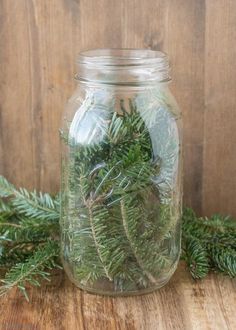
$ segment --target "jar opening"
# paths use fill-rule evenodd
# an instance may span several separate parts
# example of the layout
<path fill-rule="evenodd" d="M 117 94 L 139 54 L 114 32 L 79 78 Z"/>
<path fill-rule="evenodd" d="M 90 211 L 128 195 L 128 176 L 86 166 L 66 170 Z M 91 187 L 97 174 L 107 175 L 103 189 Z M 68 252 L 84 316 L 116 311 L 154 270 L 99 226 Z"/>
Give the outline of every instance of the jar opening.
<path fill-rule="evenodd" d="M 144 85 L 156 82 L 166 82 L 170 80 L 169 71 L 169 63 L 167 55 L 165 53 L 148 49 L 95 49 L 93 50 L 88 50 L 80 53 L 78 60 L 79 71 L 76 78 L 82 82 L 90 82 L 102 84 L 131 85 Z"/>

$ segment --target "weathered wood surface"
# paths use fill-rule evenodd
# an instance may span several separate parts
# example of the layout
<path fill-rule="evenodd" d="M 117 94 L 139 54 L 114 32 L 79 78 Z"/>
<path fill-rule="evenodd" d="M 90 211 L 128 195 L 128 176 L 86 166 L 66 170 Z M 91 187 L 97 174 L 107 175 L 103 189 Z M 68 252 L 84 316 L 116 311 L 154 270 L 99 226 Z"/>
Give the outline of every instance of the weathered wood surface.
<path fill-rule="evenodd" d="M 236 0 L 133 0 L 129 1 L 105 0 L 0 0 L 0 13 L 1 17 L 0 34 L 0 173 L 5 175 L 16 184 L 30 188 L 54 191 L 59 190 L 59 142 L 58 133 L 62 111 L 67 98 L 71 95 L 75 84 L 72 77 L 76 71 L 75 60 L 80 50 L 99 47 L 143 47 L 164 50 L 169 54 L 173 68 L 173 89 L 182 109 L 185 124 L 184 133 L 184 152 L 185 156 L 184 169 L 184 188 L 185 204 L 193 207 L 200 213 L 207 214 L 218 212 L 236 215 L 235 193 L 236 185 L 236 96 L 236 47 L 235 43 L 236 31 Z"/>
<path fill-rule="evenodd" d="M 164 287 L 154 293 L 141 296 L 121 298 L 112 298 L 92 295 L 78 289 L 73 285 L 61 274 L 56 275 L 52 284 L 48 284 L 39 289 L 33 289 L 29 291 L 30 303 L 26 302 L 22 296 L 14 291 L 7 297 L 0 299 L 0 330 L 107 330 L 232 330 L 236 329 L 235 307 L 236 299 L 235 294 L 236 282 L 222 276 L 212 275 L 201 281 L 194 282 L 181 264 L 170 282 Z"/>

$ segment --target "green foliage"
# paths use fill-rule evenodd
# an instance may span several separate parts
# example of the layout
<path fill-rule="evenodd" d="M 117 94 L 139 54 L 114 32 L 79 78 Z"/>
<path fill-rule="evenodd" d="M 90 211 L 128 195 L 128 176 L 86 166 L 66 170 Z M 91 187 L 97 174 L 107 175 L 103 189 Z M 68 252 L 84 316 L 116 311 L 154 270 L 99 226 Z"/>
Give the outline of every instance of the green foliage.
<path fill-rule="evenodd" d="M 51 221 L 48 217 L 48 211 L 45 211 L 47 220 L 22 217 L 12 205 L 12 200 L 15 196 L 11 194 L 0 200 L 0 268 L 4 268 L 5 273 L 0 290 L 1 296 L 14 287 L 18 287 L 27 298 L 26 284 L 39 286 L 41 280 L 45 278 L 49 279 L 50 270 L 58 266 L 59 249 L 57 239 L 60 224 L 55 219 Z M 209 218 L 198 218 L 192 209 L 185 208 L 183 213 L 182 230 L 182 256 L 193 278 L 197 279 L 205 277 L 212 270 L 232 277 L 236 277 L 236 222 L 234 218 L 215 215 Z M 97 238 L 105 234 L 105 243 L 112 247 L 107 254 L 98 241 L 102 259 L 106 266 L 109 274 L 119 273 L 119 277 L 114 278 L 117 290 L 123 288 L 123 283 L 120 279 L 130 279 L 129 284 L 132 289 L 131 282 L 140 280 L 143 285 L 148 279 L 150 266 L 146 261 L 150 260 L 158 262 L 159 255 L 149 255 L 145 259 L 145 252 L 150 253 L 152 243 L 149 239 L 149 235 L 160 235 L 155 224 L 151 227 L 149 222 L 149 231 L 143 233 L 143 237 L 138 238 L 151 244 L 140 251 L 141 245 L 130 236 L 133 251 L 143 258 L 139 259 L 145 272 L 141 271 L 137 266 L 137 259 L 129 260 L 129 268 L 123 269 L 119 266 L 130 256 L 131 247 L 127 238 L 135 232 L 129 228 L 136 225 L 129 221 L 127 211 L 126 219 L 121 219 L 126 223 L 123 227 L 120 222 L 121 214 L 118 208 L 114 210 L 113 217 L 116 221 L 116 226 L 109 227 L 108 215 L 95 207 L 93 211 L 94 230 Z M 94 246 L 84 245 L 78 245 L 80 249 L 84 249 L 84 254 L 74 249 L 74 256 L 70 256 L 85 266 L 77 268 L 78 277 L 92 282 L 98 279 L 102 274 L 106 276 L 103 265 L 97 265 L 97 256 L 94 252 Z M 81 244 L 81 240 L 93 242 L 91 227 L 85 227 L 76 234 L 76 238 Z M 117 241 L 113 239 L 113 234 L 116 235 L 123 230 L 123 240 L 117 247 Z M 162 258 L 159 261 L 164 267 L 167 260 Z M 112 264 L 108 262 L 113 258 L 116 262 Z M 124 201 L 129 204 L 129 199 Z M 83 258 L 87 258 L 85 263 Z M 113 269 L 113 265 L 118 266 Z"/>
<path fill-rule="evenodd" d="M 54 200 L 47 194 L 43 195 L 34 193 L 29 193 L 24 189 L 20 189 L 19 191 L 4 178 L 0 176 L 0 196 L 2 197 L 0 200 L 0 265 L 4 266 L 8 265 L 8 266 L 24 260 L 27 256 L 31 255 L 37 245 L 45 242 L 49 239 L 58 237 L 59 233 L 58 222 L 58 210 L 56 211 L 55 206 L 59 202 Z M 42 205 L 46 206 L 42 201 L 47 201 L 47 207 L 42 208 Z M 28 201 L 34 200 L 34 204 Z M 22 190 L 26 193 L 21 194 Z M 35 217 L 37 213 L 39 217 Z"/>
<path fill-rule="evenodd" d="M 43 270 L 56 267 L 55 261 L 58 257 L 59 252 L 57 240 L 59 235 L 59 228 L 58 224 L 59 214 L 58 208 L 59 204 L 58 198 L 53 198 L 48 194 L 29 192 L 24 189 L 17 189 L 4 178 L 0 176 L 0 267 L 5 275 L 5 279 L 1 281 L 3 284 L 0 288 L 0 296 L 9 291 L 12 287 L 17 286 L 24 294 L 27 297 L 25 286 L 27 282 L 32 285 L 38 285 L 37 277 L 48 277 L 47 273 Z"/>
<path fill-rule="evenodd" d="M 18 190 L 4 178 L 5 177 L 0 176 L 0 198 L 11 198 L 11 202 L 12 206 L 16 212 L 24 216 L 37 219 L 46 220 L 50 219 L 51 220 L 58 220 L 58 210 L 59 204 L 57 200 L 53 200 L 49 194 L 45 194 L 33 192 L 29 192 L 25 189 L 21 188 Z"/>
<path fill-rule="evenodd" d="M 0 199 L 0 221 L 2 221 L 6 220 L 14 214 L 14 210 L 9 203 L 8 203 L 2 199 Z"/>
<path fill-rule="evenodd" d="M 58 266 L 56 262 L 59 252 L 59 247 L 57 241 L 50 241 L 38 247 L 30 257 L 26 258 L 23 262 L 17 263 L 5 274 L 5 277 L 2 281 L 3 284 L 0 288 L 0 296 L 3 295 L 14 287 L 19 288 L 22 292 L 27 300 L 29 300 L 26 290 L 25 286 L 27 283 L 34 286 L 40 286 L 39 280 L 49 280 L 49 271 Z"/>
<path fill-rule="evenodd" d="M 130 101 L 128 110 L 121 101 L 120 112 L 113 112 L 103 128 L 103 137 L 102 141 L 73 145 L 74 133 L 72 138 L 63 139 L 69 145 L 67 158 L 64 164 L 64 187 L 62 193 L 62 206 L 61 227 L 63 240 L 62 254 L 66 262 L 72 267 L 72 271 L 78 281 L 84 285 L 96 286 L 96 280 L 107 281 L 116 289 L 121 290 L 143 288 L 156 284 L 161 273 L 167 272 L 178 257 L 177 252 L 171 256 L 170 232 L 174 230 L 179 219 L 178 212 L 172 205 L 173 201 L 163 204 L 159 198 L 160 191 L 154 181 L 159 176 L 161 164 L 159 159 L 154 160 L 151 137 L 147 127 L 141 115 Z"/>
<path fill-rule="evenodd" d="M 224 217 L 220 215 L 215 215 L 210 218 L 197 217 L 193 210 L 186 208 L 183 213 L 182 236 L 182 245 L 183 253 L 182 255 L 188 266 L 193 278 L 202 278 L 206 276 L 210 270 L 220 272 L 231 277 L 236 277 L 236 220 L 228 216 Z"/>
<path fill-rule="evenodd" d="M 208 273 L 210 268 L 209 262 L 206 250 L 205 249 L 202 245 L 200 241 L 192 237 L 191 239 L 187 239 L 184 243 L 183 253 L 184 253 L 182 257 L 184 258 L 189 269 L 190 273 L 193 278 L 198 279 L 205 277 Z"/>

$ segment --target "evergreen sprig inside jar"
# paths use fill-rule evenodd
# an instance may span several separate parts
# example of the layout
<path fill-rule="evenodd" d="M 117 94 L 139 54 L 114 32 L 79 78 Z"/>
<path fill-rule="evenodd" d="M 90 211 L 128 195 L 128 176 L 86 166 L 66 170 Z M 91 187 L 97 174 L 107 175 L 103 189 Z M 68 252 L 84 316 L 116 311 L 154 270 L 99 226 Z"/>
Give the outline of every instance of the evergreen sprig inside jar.
<path fill-rule="evenodd" d="M 176 269 L 180 254 L 180 245 L 181 229 L 180 222 L 182 205 L 181 114 L 176 102 L 169 89 L 169 63 L 167 55 L 159 51 L 136 49 L 97 49 L 82 52 L 78 59 L 77 87 L 66 107 L 61 132 L 62 149 L 61 204 L 60 226 L 61 230 L 61 256 L 65 270 L 72 282 L 79 287 L 93 293 L 108 295 L 130 295 L 150 292 L 163 286 L 170 278 Z"/>

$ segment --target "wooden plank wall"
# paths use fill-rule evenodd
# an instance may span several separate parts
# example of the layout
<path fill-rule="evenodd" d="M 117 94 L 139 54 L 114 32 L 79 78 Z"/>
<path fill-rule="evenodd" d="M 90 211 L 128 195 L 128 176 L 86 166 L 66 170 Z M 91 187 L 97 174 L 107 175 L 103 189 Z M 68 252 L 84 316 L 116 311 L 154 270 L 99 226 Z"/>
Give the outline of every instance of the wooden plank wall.
<path fill-rule="evenodd" d="M 17 185 L 44 190 L 55 191 L 59 190 L 59 172 L 60 164 L 58 131 L 64 104 L 72 92 L 75 85 L 73 78 L 76 71 L 75 59 L 81 49 L 109 47 L 148 48 L 166 51 L 170 57 L 172 65 L 173 81 L 172 88 L 183 111 L 184 127 L 184 194 L 185 204 L 194 207 L 199 213 L 209 214 L 213 212 L 236 214 L 235 192 L 236 188 L 236 65 L 236 0 L 228 0 L 105 0 L 0 0 L 0 172 Z"/>

